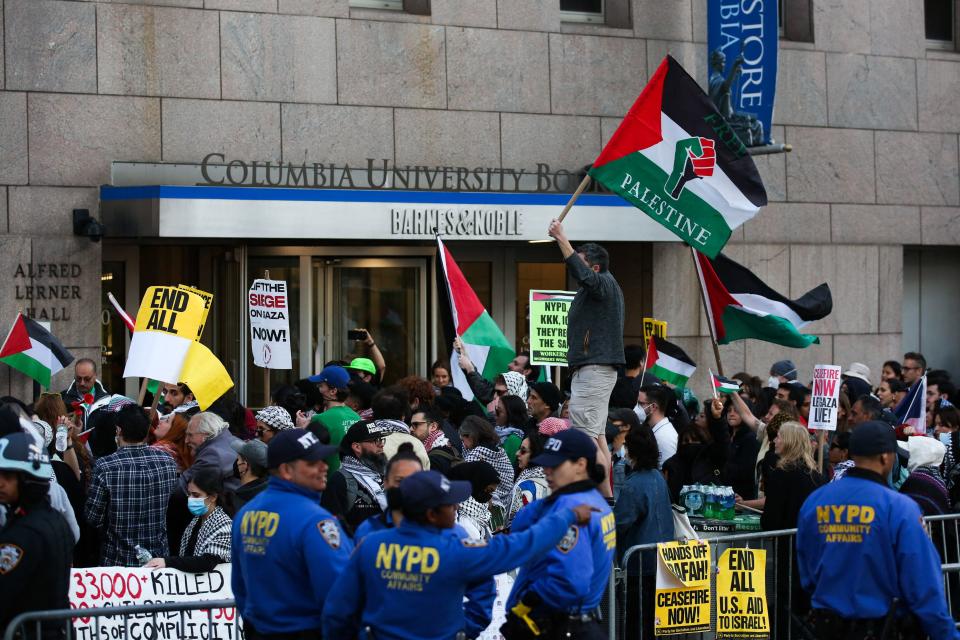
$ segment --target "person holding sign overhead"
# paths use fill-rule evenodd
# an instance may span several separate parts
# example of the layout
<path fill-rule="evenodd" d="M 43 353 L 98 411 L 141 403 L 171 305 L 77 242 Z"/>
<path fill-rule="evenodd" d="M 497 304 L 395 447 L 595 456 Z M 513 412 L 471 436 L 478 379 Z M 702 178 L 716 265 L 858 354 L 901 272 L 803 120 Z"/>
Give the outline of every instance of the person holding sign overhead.
<path fill-rule="evenodd" d="M 581 430 L 595 440 L 598 461 L 608 476 L 610 471 L 610 457 L 605 440 L 605 429 L 609 399 L 617 379 L 617 367 L 625 363 L 623 342 L 624 304 L 621 288 L 609 270 L 609 253 L 601 246 L 594 243 L 587 243 L 574 250 L 559 220 L 553 219 L 547 233 L 557 241 L 569 273 L 578 283 L 578 289 L 568 312 L 567 341 L 567 361 L 571 374 L 571 395 L 569 409 L 572 428 Z M 608 482 L 602 482 L 599 488 L 605 497 L 612 499 L 612 491 Z"/>

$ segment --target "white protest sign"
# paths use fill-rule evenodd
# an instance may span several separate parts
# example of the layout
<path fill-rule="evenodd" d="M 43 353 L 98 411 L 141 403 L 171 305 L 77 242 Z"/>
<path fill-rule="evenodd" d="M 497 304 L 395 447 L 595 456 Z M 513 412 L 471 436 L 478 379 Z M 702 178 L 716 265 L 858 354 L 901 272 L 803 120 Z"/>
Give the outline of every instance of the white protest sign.
<path fill-rule="evenodd" d="M 819 364 L 814 367 L 813 383 L 808 423 L 808 428 L 823 430 L 836 430 L 838 415 L 838 401 L 841 384 L 841 367 L 834 365 L 823 365 Z"/>
<path fill-rule="evenodd" d="M 285 281 L 258 279 L 253 282 L 248 294 L 248 307 L 251 336 L 251 350 L 255 366 L 270 369 L 292 369 L 292 363 L 289 322 L 287 285 Z"/>
<path fill-rule="evenodd" d="M 154 640 L 237 640 L 242 638 L 242 624 L 234 608 L 178 612 L 166 612 L 129 616 L 125 621 L 123 616 L 90 618 L 82 615 L 82 609 L 182 602 L 186 604 L 207 600 L 229 600 L 233 598 L 231 586 L 231 564 L 221 564 L 209 573 L 186 573 L 172 569 L 157 569 L 114 567 L 72 569 L 69 595 L 70 607 L 78 611 L 79 617 L 73 619 L 74 635 L 79 640 L 93 640 L 97 638 L 140 638 Z M 212 629 L 208 629 L 208 621 L 212 623 Z"/>

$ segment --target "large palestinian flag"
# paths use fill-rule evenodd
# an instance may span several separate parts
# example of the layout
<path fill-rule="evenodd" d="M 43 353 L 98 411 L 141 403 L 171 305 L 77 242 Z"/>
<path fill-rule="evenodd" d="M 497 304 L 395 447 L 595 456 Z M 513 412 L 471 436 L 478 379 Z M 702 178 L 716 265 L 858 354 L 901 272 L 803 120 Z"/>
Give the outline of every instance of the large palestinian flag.
<path fill-rule="evenodd" d="M 448 344 L 452 344 L 456 335 L 461 338 L 468 355 L 481 375 L 492 382 L 496 376 L 506 371 L 508 365 L 515 356 L 513 348 L 482 304 L 450 253 L 438 235 L 438 287 L 441 304 L 449 309 L 449 313 L 441 313 Z M 456 351 L 451 353 L 451 371 L 454 384 L 466 400 L 472 400 L 474 396 L 458 363 Z"/>
<path fill-rule="evenodd" d="M 714 258 L 724 246 L 733 230 L 754 216 L 768 200 L 759 175 L 746 148 L 695 81 L 671 56 L 667 55 L 588 173 L 611 191 L 621 196 L 690 245 Z"/>
<path fill-rule="evenodd" d="M 646 370 L 661 380 L 683 388 L 696 369 L 696 364 L 680 347 L 661 338 L 655 336 L 651 336 L 648 346 L 646 364 Z"/>
<path fill-rule="evenodd" d="M 49 388 L 52 376 L 73 362 L 74 357 L 59 341 L 56 337 L 37 322 L 19 313 L 0 350 L 0 361 L 34 379 L 45 388 Z"/>
<path fill-rule="evenodd" d="M 789 347 L 804 348 L 819 341 L 818 336 L 801 334 L 799 330 L 809 322 L 825 318 L 832 310 L 832 296 L 828 286 L 825 282 L 793 301 L 773 290 L 748 269 L 721 254 L 712 260 L 702 254 L 696 253 L 698 273 L 707 302 L 707 311 L 717 342 L 723 344 L 742 339 L 753 338 Z"/>

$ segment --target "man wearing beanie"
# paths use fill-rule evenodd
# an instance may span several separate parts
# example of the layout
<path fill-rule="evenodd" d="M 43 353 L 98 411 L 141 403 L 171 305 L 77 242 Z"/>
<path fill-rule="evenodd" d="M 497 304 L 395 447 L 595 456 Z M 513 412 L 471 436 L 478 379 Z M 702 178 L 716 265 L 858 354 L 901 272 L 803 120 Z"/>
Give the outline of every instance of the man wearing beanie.
<path fill-rule="evenodd" d="M 892 621 L 898 628 L 890 637 L 927 635 L 933 638 L 960 639 L 946 605 L 939 555 L 923 527 L 920 509 L 913 500 L 890 489 L 886 481 L 893 469 L 897 446 L 894 430 L 884 422 L 872 420 L 860 425 L 851 433 L 848 452 L 855 464 L 841 480 L 824 485 L 809 496 L 799 513 L 797 539 L 798 570 L 802 586 L 812 597 L 811 623 L 818 638 L 865 638 L 886 636 L 885 625 Z"/>
<path fill-rule="evenodd" d="M 571 377 L 569 413 L 572 428 L 579 429 L 594 439 L 597 447 L 597 463 L 609 474 L 611 461 L 605 438 L 605 429 L 610 396 L 617 381 L 617 368 L 625 363 L 623 341 L 624 315 L 624 302 L 621 288 L 609 270 L 609 253 L 601 246 L 592 242 L 581 245 L 575 251 L 567 238 L 560 222 L 555 219 L 550 224 L 547 233 L 557 241 L 569 273 L 578 283 L 578 290 L 568 312 L 567 343 L 567 362 Z M 612 491 L 608 482 L 601 482 L 599 489 L 605 497 L 612 500 Z"/>

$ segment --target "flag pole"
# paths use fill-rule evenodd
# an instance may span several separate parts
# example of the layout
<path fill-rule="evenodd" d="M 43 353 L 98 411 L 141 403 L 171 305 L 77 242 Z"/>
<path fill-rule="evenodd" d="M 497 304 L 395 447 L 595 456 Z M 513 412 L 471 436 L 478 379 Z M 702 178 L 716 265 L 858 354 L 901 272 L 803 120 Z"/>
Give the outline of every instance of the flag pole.
<path fill-rule="evenodd" d="M 642 388 L 645 373 L 648 355 L 650 342 L 652 335 L 646 339 L 645 351 L 642 365 L 640 381 L 638 386 Z"/>
<path fill-rule="evenodd" d="M 708 319 L 708 324 L 710 332 L 711 342 L 718 370 L 718 375 L 724 376 L 723 368 L 714 328 L 710 309 L 707 302 L 705 290 L 705 284 L 701 268 L 697 257 L 695 248 L 690 245 L 691 254 L 697 274 L 700 292 L 700 296 L 704 311 Z"/>
<path fill-rule="evenodd" d="M 708 372 L 710 377 L 710 384 L 714 399 L 718 399 L 718 396 L 715 383 L 713 374 L 711 369 L 708 368 Z"/>
<path fill-rule="evenodd" d="M 562 222 L 583 191 L 588 187 L 591 181 L 591 177 L 588 173 L 581 182 L 577 189 L 573 194 L 558 217 L 558 222 Z"/>

